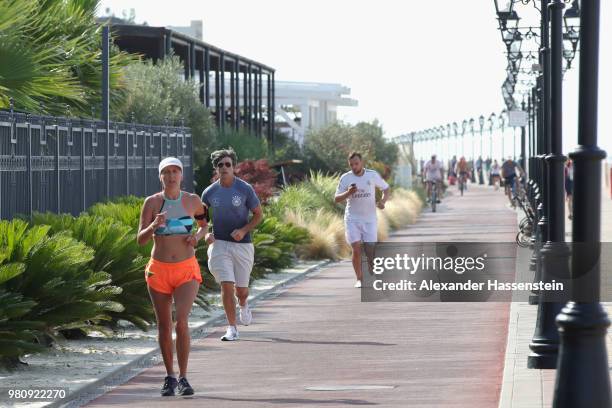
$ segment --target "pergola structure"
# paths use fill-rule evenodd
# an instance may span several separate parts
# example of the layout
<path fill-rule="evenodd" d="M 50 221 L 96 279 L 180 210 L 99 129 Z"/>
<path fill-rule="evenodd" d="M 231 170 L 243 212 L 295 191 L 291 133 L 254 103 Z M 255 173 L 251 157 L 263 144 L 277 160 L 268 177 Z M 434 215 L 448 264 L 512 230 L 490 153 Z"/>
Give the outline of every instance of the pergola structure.
<path fill-rule="evenodd" d="M 274 112 L 275 100 L 274 78 L 275 70 L 263 64 L 239 55 L 224 50 L 168 28 L 123 24 L 113 24 L 111 28 L 114 42 L 120 49 L 130 53 L 140 54 L 155 61 L 172 54 L 178 56 L 184 65 L 184 78 L 192 78 L 200 84 L 200 101 L 211 111 L 219 128 L 223 129 L 227 126 L 237 129 L 246 129 L 261 137 L 264 133 L 271 142 L 274 130 Z"/>

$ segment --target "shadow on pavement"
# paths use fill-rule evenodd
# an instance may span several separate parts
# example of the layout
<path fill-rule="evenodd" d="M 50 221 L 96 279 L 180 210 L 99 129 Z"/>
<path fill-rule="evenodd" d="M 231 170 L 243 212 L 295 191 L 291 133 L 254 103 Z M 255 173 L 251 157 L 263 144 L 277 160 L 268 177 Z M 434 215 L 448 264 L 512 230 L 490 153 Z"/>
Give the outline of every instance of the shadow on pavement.
<path fill-rule="evenodd" d="M 245 339 L 241 339 L 240 342 L 269 342 L 269 341 L 281 343 L 298 344 L 308 344 L 331 345 L 345 345 L 368 346 L 397 346 L 397 344 L 392 343 L 370 342 L 345 342 L 323 341 L 318 341 L 296 340 L 277 338 L 263 338 L 259 340 Z"/>
<path fill-rule="evenodd" d="M 229 398 L 205 396 L 199 398 L 204 399 L 224 401 L 245 402 L 258 402 L 274 404 L 311 404 L 315 405 L 330 404 L 355 405 L 379 405 L 379 404 L 363 400 L 347 399 L 330 399 L 326 400 L 314 399 L 292 398 L 251 398 L 253 399 L 245 398 Z"/>

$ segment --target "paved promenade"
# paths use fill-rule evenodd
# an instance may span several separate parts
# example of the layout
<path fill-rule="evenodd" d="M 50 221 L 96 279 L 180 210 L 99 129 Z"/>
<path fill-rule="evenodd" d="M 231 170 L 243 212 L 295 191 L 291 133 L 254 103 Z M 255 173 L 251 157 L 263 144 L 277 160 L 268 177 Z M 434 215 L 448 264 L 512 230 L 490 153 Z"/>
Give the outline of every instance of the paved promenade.
<path fill-rule="evenodd" d="M 352 287 L 354 280 L 352 269 L 347 261 L 332 265 L 271 299 L 261 301 L 254 310 L 255 324 L 240 328 L 240 342 L 226 343 L 219 340 L 225 328 L 219 327 L 207 337 L 194 342 L 188 377 L 197 394 L 189 398 L 160 398 L 158 391 L 165 373 L 161 365 L 150 368 L 127 383 L 91 402 L 89 406 L 165 406 L 171 402 L 185 406 L 242 407 L 297 406 L 338 407 L 352 405 L 396 407 L 498 407 L 508 324 L 509 303 L 361 303 L 359 290 Z M 418 223 L 389 237 L 393 241 L 442 241 L 487 239 L 501 241 L 512 241 L 516 227 L 516 214 L 505 206 L 503 196 L 474 186 L 464 197 L 449 196 L 434 215 L 426 209 Z"/>

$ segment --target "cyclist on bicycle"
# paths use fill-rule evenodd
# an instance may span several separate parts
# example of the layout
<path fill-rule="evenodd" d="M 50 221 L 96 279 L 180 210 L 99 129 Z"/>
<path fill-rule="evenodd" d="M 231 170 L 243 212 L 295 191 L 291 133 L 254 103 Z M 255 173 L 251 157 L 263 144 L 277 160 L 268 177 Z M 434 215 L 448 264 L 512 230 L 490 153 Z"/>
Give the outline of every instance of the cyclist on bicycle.
<path fill-rule="evenodd" d="M 516 194 L 516 182 L 517 170 L 519 171 L 519 175 L 523 175 L 524 173 L 521 167 L 510 157 L 502 164 L 501 170 L 501 174 L 504 180 L 505 192 L 508 197 L 510 203 L 513 209 L 517 207 L 512 197 Z"/>
<path fill-rule="evenodd" d="M 469 174 L 470 170 L 469 165 L 464 156 L 463 158 L 463 155 L 457 163 L 455 168 L 455 172 L 458 176 L 458 179 L 459 183 L 463 183 L 463 188 L 466 189 L 467 187 L 467 183 L 466 183 L 469 177 Z"/>
<path fill-rule="evenodd" d="M 433 154 L 430 161 L 427 162 L 424 169 L 425 176 L 425 180 L 427 184 L 427 194 L 428 200 L 431 200 L 431 187 L 433 182 L 435 182 L 438 188 L 438 193 L 436 203 L 440 203 L 441 182 L 443 178 L 443 165 L 441 161 L 436 161 L 436 156 L 437 155 Z"/>

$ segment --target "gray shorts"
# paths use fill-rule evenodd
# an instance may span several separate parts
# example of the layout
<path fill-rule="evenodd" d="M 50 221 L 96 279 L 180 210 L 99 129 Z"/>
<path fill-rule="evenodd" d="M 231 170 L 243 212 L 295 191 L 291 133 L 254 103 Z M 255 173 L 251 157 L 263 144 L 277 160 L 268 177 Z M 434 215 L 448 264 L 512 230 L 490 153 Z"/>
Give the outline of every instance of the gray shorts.
<path fill-rule="evenodd" d="M 217 283 L 226 282 L 234 282 L 237 287 L 248 287 L 251 273 L 254 262 L 254 245 L 251 243 L 239 243 L 221 240 L 215 240 L 208 248 L 207 252 L 208 256 L 208 266 Z"/>

